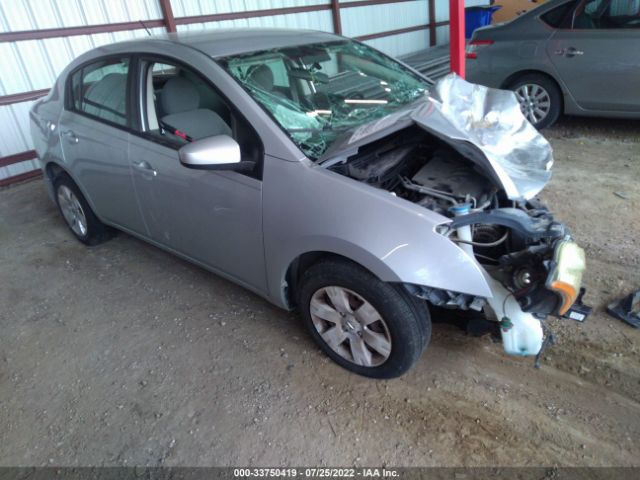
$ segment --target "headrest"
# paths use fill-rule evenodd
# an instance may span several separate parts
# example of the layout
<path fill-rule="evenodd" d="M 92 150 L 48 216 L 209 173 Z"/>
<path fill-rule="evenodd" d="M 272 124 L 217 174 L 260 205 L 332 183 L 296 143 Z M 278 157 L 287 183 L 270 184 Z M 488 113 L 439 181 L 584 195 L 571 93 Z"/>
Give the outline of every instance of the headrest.
<path fill-rule="evenodd" d="M 126 84 L 127 78 L 126 74 L 116 73 L 110 73 L 91 85 L 87 91 L 86 96 L 87 98 L 91 98 L 92 92 L 112 93 L 114 89 L 117 91 L 126 91 Z"/>
<path fill-rule="evenodd" d="M 200 101 L 200 96 L 194 84 L 190 81 L 182 77 L 174 77 L 166 82 L 160 93 L 160 100 L 162 109 L 165 115 L 174 114 L 198 109 Z"/>
<path fill-rule="evenodd" d="M 257 86 L 265 90 L 269 91 L 273 90 L 274 84 L 274 78 L 272 70 L 267 66 L 263 64 L 259 65 L 254 65 L 249 68 L 247 76 L 248 80 L 253 83 Z"/>

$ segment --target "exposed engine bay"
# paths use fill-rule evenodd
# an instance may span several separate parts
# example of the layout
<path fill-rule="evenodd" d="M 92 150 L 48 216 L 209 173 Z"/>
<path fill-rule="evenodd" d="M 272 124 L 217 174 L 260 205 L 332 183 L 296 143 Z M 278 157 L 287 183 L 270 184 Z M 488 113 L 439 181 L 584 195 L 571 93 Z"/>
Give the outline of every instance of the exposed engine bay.
<path fill-rule="evenodd" d="M 508 199 L 506 195 L 476 163 L 469 161 L 451 147 L 418 127 L 410 127 L 359 148 L 358 152 L 328 167 L 338 173 L 388 191 L 394 195 L 424 207 L 452 220 L 442 225 L 439 233 L 448 237 L 482 266 L 494 290 L 504 290 L 499 301 L 483 300 L 460 293 L 417 287 L 414 294 L 438 306 L 453 308 L 482 310 L 490 303 L 493 317 L 504 327 L 509 328 L 509 303 L 516 301 L 515 307 L 540 320 L 549 315 L 565 315 L 578 295 L 565 280 L 557 281 L 558 253 L 563 242 L 573 244 L 564 225 L 555 221 L 546 207 L 536 200 L 516 202 Z M 582 250 L 576 246 L 572 257 L 583 255 Z M 513 347 L 525 355 L 523 347 Z"/>

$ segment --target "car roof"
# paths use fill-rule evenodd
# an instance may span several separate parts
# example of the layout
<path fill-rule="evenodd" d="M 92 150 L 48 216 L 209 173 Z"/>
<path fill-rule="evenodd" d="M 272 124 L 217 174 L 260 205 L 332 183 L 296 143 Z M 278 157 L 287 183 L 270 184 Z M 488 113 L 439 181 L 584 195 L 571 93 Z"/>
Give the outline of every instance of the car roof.
<path fill-rule="evenodd" d="M 214 58 L 231 55 L 291 46 L 340 40 L 344 40 L 344 38 L 330 33 L 313 30 L 295 29 L 260 28 L 235 28 L 233 29 L 215 29 L 201 30 L 194 32 L 180 32 L 155 35 L 140 39 L 139 42 L 159 40 L 186 45 L 197 49 Z"/>

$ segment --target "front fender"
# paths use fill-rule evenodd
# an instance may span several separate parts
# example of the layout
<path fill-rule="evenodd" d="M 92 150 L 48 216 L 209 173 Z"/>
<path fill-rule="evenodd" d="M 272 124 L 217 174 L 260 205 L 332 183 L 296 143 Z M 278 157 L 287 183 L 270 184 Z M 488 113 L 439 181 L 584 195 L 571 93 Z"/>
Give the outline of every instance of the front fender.
<path fill-rule="evenodd" d="M 360 264 L 383 281 L 415 284 L 491 298 L 491 290 L 477 262 L 455 244 L 435 231 L 435 227 L 450 220 L 433 212 L 391 194 L 305 162 L 290 162 L 269 158 L 265 163 L 265 176 L 263 184 L 265 253 L 269 296 L 277 304 L 286 306 L 284 290 L 286 273 L 294 260 L 304 253 L 315 252 L 330 252 L 346 257 Z"/>

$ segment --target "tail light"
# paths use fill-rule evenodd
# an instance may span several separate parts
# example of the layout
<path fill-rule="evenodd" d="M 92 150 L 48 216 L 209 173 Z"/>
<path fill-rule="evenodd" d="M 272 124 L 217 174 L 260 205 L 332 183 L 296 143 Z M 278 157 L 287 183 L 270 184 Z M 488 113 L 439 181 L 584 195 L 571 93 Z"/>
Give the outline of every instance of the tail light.
<path fill-rule="evenodd" d="M 493 44 L 495 42 L 492 40 L 473 40 L 466 46 L 466 59 L 476 59 L 478 51 L 485 47 Z"/>

